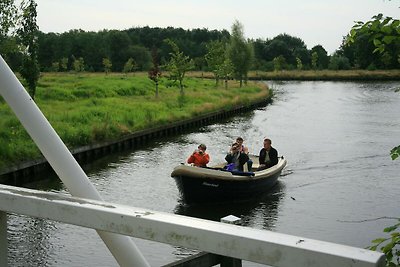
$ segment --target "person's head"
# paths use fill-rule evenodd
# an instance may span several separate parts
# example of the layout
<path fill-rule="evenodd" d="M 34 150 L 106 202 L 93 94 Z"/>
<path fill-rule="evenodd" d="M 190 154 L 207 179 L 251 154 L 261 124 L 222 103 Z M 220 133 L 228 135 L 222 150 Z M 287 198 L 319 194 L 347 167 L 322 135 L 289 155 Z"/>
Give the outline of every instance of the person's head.
<path fill-rule="evenodd" d="M 244 141 L 242 137 L 237 137 L 236 142 L 237 143 L 240 145 L 242 145 Z"/>
<path fill-rule="evenodd" d="M 239 144 L 236 142 L 232 144 L 231 147 L 232 152 L 236 152 L 240 150 L 240 144 Z"/>
<path fill-rule="evenodd" d="M 205 144 L 200 144 L 198 147 L 199 152 L 201 153 L 205 152 L 207 147 L 206 146 Z"/>
<path fill-rule="evenodd" d="M 264 148 L 267 150 L 269 150 L 271 147 L 272 142 L 271 141 L 269 138 L 265 138 L 263 144 Z"/>

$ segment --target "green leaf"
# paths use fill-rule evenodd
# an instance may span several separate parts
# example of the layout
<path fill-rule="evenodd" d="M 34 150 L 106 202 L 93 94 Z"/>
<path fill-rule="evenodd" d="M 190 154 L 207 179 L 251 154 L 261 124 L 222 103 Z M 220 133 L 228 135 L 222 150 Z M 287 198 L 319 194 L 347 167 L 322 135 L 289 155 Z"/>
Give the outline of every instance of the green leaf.
<path fill-rule="evenodd" d="M 382 44 L 380 40 L 376 39 L 374 39 L 373 42 L 376 47 L 380 46 Z"/>
<path fill-rule="evenodd" d="M 389 25 L 385 25 L 387 26 L 383 26 L 381 30 L 384 34 L 391 34 L 392 30 L 392 27 Z"/>
<path fill-rule="evenodd" d="M 394 225 L 389 227 L 386 227 L 384 230 L 384 232 L 390 232 L 396 230 L 398 228 L 399 224 Z"/>
<path fill-rule="evenodd" d="M 373 243 L 381 243 L 387 240 L 388 239 L 382 238 L 378 238 L 371 241 Z"/>
<path fill-rule="evenodd" d="M 382 252 L 386 254 L 391 254 L 393 247 L 394 249 L 395 243 L 391 242 L 390 241 L 387 245 L 382 248 Z"/>
<path fill-rule="evenodd" d="M 391 150 L 390 152 L 392 160 L 393 160 L 397 159 L 400 155 L 400 145 L 396 147 Z"/>
<path fill-rule="evenodd" d="M 386 44 L 390 44 L 397 38 L 394 36 L 386 36 L 383 38 L 383 42 Z"/>

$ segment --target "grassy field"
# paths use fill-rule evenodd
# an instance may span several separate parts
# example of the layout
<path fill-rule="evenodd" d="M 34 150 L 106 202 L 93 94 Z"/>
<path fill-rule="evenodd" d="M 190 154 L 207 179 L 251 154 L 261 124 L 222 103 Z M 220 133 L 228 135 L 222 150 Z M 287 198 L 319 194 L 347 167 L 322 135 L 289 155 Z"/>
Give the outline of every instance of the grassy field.
<path fill-rule="evenodd" d="M 235 105 L 248 103 L 268 97 L 270 93 L 269 89 L 264 85 L 250 82 L 246 86 L 239 88 L 238 82 L 230 81 L 227 89 L 222 85 L 216 88 L 214 79 L 189 78 L 185 79 L 185 97 L 180 96 L 178 85 L 166 79 L 162 79 L 159 86 L 159 97 L 155 98 L 155 87 L 153 82 L 147 78 L 147 74 L 97 74 L 91 73 L 77 74 L 43 73 L 39 81 L 35 101 L 65 143 L 70 148 L 74 148 L 92 143 L 115 139 L 138 130 L 166 124 L 175 121 L 193 117 L 216 110 L 227 109 Z M 0 170 L 12 165 L 39 157 L 40 153 L 31 139 L 3 99 L 0 99 Z"/>

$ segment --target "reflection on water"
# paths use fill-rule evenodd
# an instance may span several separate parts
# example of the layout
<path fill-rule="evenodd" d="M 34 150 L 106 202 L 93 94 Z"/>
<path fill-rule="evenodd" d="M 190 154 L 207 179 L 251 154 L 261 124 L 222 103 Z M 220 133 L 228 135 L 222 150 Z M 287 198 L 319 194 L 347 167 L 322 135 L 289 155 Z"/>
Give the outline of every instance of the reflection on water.
<path fill-rule="evenodd" d="M 373 219 L 398 217 L 399 213 L 400 161 L 391 161 L 388 151 L 400 143 L 400 94 L 394 92 L 393 88 L 399 87 L 399 83 L 309 82 L 273 82 L 275 97 L 273 104 L 213 125 L 206 126 L 178 136 L 156 140 L 144 148 L 107 157 L 83 167 L 105 201 L 217 221 L 230 214 L 242 218 L 242 224 L 246 226 L 360 247 L 369 246 L 371 240 L 382 236 L 383 227 L 396 223 L 388 219 Z M 173 167 L 184 161 L 200 143 L 205 143 L 213 165 L 222 162 L 231 142 L 242 135 L 251 153 L 258 154 L 265 136 L 271 137 L 273 145 L 289 162 L 274 190 L 256 200 L 242 203 L 188 206 L 182 204 L 174 181 L 170 176 Z M 94 230 L 13 215 L 9 217 L 10 230 L 10 266 L 118 266 Z M 152 266 L 159 266 L 196 252 L 195 251 L 142 240 L 134 240 Z M 50 183 L 30 184 L 30 188 L 66 192 L 63 184 L 56 179 L 51 179 Z M 243 266 L 258 266 L 247 262 Z M 21 238 L 16 233 L 23 233 Z"/>
<path fill-rule="evenodd" d="M 21 266 L 47 266 L 54 263 L 55 260 L 52 256 L 54 247 L 59 245 L 53 243 L 49 240 L 56 230 L 54 222 L 41 219 L 33 218 L 22 216 L 8 215 L 8 231 L 9 253 L 9 266 L 19 266 L 13 263 L 20 262 Z"/>
<path fill-rule="evenodd" d="M 174 213 L 187 216 L 216 221 L 220 221 L 220 219 L 226 216 L 231 215 L 241 218 L 241 225 L 245 226 L 249 226 L 254 228 L 267 229 L 269 230 L 273 228 L 274 222 L 277 218 L 279 202 L 284 196 L 284 186 L 282 182 L 278 182 L 274 188 L 269 192 L 258 196 L 248 201 L 231 203 L 199 204 L 194 205 L 178 204 L 175 208 Z"/>

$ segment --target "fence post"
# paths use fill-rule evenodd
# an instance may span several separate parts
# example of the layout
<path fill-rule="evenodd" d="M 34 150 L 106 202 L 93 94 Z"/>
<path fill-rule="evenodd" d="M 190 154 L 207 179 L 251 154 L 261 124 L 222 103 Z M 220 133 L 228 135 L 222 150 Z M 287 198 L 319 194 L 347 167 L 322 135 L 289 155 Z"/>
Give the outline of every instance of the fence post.
<path fill-rule="evenodd" d="M 7 213 L 2 211 L 0 211 L 0 266 L 7 266 L 7 255 L 8 251 L 7 232 Z"/>
<path fill-rule="evenodd" d="M 220 266 L 223 267 L 242 267 L 242 260 L 240 259 L 233 258 L 222 256 L 221 257 L 221 262 Z M 241 223 L 241 219 L 233 215 L 228 215 L 228 216 L 221 218 L 220 221 L 224 223 L 231 224 L 240 225 Z"/>
<path fill-rule="evenodd" d="M 0 55 L 0 93 L 18 118 L 44 156 L 72 195 L 97 200 L 102 200 L 100 195 L 83 170 L 74 158 L 71 153 L 40 110 L 12 71 Z M 99 231 L 97 231 L 100 236 L 120 266 L 129 266 L 148 267 L 150 266 L 133 241 L 130 237 Z"/>

